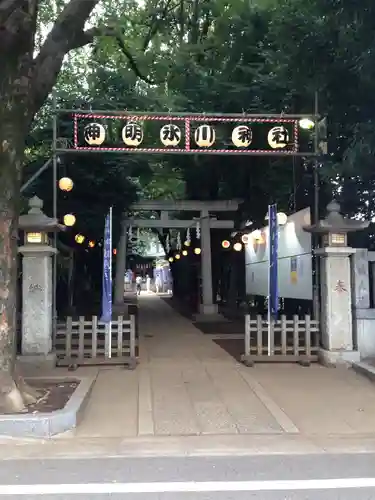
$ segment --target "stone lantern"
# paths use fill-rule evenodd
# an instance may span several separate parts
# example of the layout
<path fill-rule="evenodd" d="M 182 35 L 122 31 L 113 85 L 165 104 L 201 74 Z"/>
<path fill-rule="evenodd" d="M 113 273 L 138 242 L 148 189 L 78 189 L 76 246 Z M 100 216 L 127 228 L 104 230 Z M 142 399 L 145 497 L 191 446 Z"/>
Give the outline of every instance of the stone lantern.
<path fill-rule="evenodd" d="M 51 218 L 45 215 L 42 210 L 44 202 L 36 196 L 29 200 L 29 213 L 19 216 L 19 229 L 24 231 L 24 245 L 18 248 L 18 252 L 23 255 L 22 264 L 22 356 L 30 361 L 46 361 L 53 358 L 51 354 L 52 348 L 52 311 L 53 293 L 52 270 L 52 255 L 56 254 L 57 250 L 49 245 L 48 235 L 65 229 L 65 226 L 59 224 L 57 219 Z"/>
<path fill-rule="evenodd" d="M 322 340 L 322 348 L 320 352 L 320 359 L 325 364 L 335 366 L 339 363 L 349 363 L 359 361 L 359 352 L 354 350 L 353 343 L 352 305 L 350 256 L 356 250 L 347 246 L 347 233 L 362 230 L 369 226 L 369 222 L 348 219 L 342 216 L 339 205 L 335 200 L 327 205 L 327 217 L 313 225 L 304 227 L 305 231 L 322 236 L 321 248 L 316 249 L 315 253 L 320 259 L 321 330 Z"/>

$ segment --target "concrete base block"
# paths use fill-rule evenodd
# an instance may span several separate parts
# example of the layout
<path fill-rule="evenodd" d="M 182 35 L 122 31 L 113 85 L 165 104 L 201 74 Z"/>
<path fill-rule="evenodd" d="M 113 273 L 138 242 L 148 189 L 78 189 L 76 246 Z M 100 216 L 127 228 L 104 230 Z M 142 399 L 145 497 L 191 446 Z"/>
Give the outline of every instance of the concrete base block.
<path fill-rule="evenodd" d="M 228 320 L 222 314 L 218 312 L 216 303 L 213 307 L 205 307 L 201 306 L 199 313 L 193 315 L 193 320 L 198 323 L 226 323 Z"/>
<path fill-rule="evenodd" d="M 222 314 L 218 312 L 218 304 L 200 304 L 199 309 L 199 313 L 195 314 L 193 318 L 194 322 L 226 322 L 228 321 Z"/>
<path fill-rule="evenodd" d="M 47 355 L 21 355 L 17 357 L 17 362 L 21 367 L 25 366 L 26 369 L 30 367 L 34 368 L 38 370 L 51 370 L 56 367 L 57 361 L 57 357 L 55 353 L 51 353 Z"/>
<path fill-rule="evenodd" d="M 128 308 L 128 304 L 126 304 L 123 302 L 124 303 L 117 304 L 113 304 L 112 309 L 113 314 L 116 315 L 126 315 L 127 313 Z"/>
<path fill-rule="evenodd" d="M 329 351 L 322 348 L 319 351 L 318 356 L 319 362 L 325 366 L 329 367 L 333 367 L 346 365 L 347 367 L 351 367 L 353 363 L 360 362 L 360 353 L 354 350 L 350 351 L 345 350 L 341 351 Z"/>
<path fill-rule="evenodd" d="M 357 363 L 357 362 L 353 363 L 352 367 L 356 372 L 361 374 L 365 376 L 373 382 L 375 382 L 375 367 L 365 361 L 362 361 Z"/>
<path fill-rule="evenodd" d="M 4 436 L 18 438 L 50 438 L 55 435 L 71 430 L 77 427 L 81 419 L 96 379 L 97 373 L 95 375 L 82 377 L 78 376 L 67 377 L 67 376 L 36 377 L 27 378 L 26 381 L 60 382 L 73 381 L 80 383 L 63 409 L 48 413 L 40 413 L 0 415 L 0 436 Z"/>
<path fill-rule="evenodd" d="M 199 314 L 204 315 L 214 315 L 218 314 L 218 308 L 217 304 L 200 304 L 199 307 Z"/>
<path fill-rule="evenodd" d="M 225 318 L 222 314 L 218 313 L 206 314 L 199 313 L 194 315 L 193 320 L 198 323 L 217 322 L 224 322 L 222 323 L 228 322 L 227 318 Z"/>

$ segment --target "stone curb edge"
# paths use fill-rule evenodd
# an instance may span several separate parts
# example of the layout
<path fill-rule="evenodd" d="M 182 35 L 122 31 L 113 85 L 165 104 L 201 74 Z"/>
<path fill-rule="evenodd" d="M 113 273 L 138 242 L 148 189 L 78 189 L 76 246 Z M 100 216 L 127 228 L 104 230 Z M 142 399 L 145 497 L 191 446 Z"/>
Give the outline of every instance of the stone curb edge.
<path fill-rule="evenodd" d="M 353 370 L 362 375 L 363 375 L 369 379 L 373 382 L 375 382 L 375 367 L 364 361 L 362 361 L 358 362 L 352 363 L 352 366 Z"/>
<path fill-rule="evenodd" d="M 97 377 L 97 373 L 90 376 L 82 376 L 78 375 L 66 376 L 49 376 L 27 377 L 27 380 L 45 380 L 49 382 L 71 382 L 76 381 L 80 383 L 63 409 L 48 413 L 26 414 L 0 415 L 0 437 L 27 438 L 50 438 L 55 435 L 71 430 L 77 427 L 82 418 L 83 413 L 89 398 Z"/>

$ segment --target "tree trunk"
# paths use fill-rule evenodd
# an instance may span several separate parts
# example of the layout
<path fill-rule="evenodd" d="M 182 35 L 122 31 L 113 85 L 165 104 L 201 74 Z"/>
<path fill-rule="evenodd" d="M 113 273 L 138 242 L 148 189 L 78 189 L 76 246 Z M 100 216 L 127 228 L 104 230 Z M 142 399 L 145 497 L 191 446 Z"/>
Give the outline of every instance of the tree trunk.
<path fill-rule="evenodd" d="M 35 401 L 37 396 L 34 390 L 28 388 L 16 372 L 15 366 L 16 346 L 16 326 L 17 250 L 18 223 L 20 199 L 20 185 L 22 164 L 26 136 L 33 116 L 30 110 L 30 93 L 33 62 L 32 56 L 36 17 L 36 1 L 22 4 L 16 15 L 22 16 L 15 21 L 17 29 L 11 30 L 12 16 L 8 17 L 2 32 L 12 49 L 7 52 L 0 46 L 0 92 L 1 96 L 0 105 L 0 412 L 18 412 L 24 410 L 26 404 Z"/>
<path fill-rule="evenodd" d="M 38 55 L 33 59 L 39 0 L 19 1 L 15 0 L 0 3 L 0 189 L 0 412 L 15 412 L 24 410 L 26 404 L 35 401 L 38 396 L 37 392 L 27 386 L 15 371 L 16 339 L 17 243 L 21 171 L 26 137 L 35 114 L 39 111 L 56 82 L 65 55 L 71 50 L 92 42 L 94 37 L 102 33 L 102 29 L 96 28 L 84 31 L 86 21 L 100 0 L 70 0 L 57 18 Z"/>
<path fill-rule="evenodd" d="M 12 412 L 18 412 L 24 410 L 26 404 L 36 401 L 37 393 L 26 385 L 16 372 L 15 367 L 16 344 L 15 340 L 17 323 L 16 316 L 17 259 L 17 239 L 19 208 L 19 193 L 21 169 L 24 145 L 23 135 L 18 123 L 11 124 L 8 113 L 5 117 L 0 115 L 0 264 L 0 410 L 7 413 Z"/>

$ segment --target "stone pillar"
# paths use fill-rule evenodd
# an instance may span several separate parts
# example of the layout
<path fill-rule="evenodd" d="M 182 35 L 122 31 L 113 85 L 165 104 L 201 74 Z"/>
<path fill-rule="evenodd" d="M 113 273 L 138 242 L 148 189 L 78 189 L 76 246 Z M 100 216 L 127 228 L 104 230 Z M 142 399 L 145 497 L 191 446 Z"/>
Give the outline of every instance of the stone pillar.
<path fill-rule="evenodd" d="M 359 352 L 361 358 L 375 357 L 375 309 L 370 308 L 370 283 L 369 263 L 369 250 L 357 248 L 351 258 L 352 270 L 352 292 L 353 314 L 353 336 L 355 345 Z M 370 263 L 373 267 L 373 261 Z M 374 281 L 374 272 L 372 278 Z"/>
<path fill-rule="evenodd" d="M 126 263 L 127 237 L 127 229 L 124 220 L 121 225 L 121 233 L 119 241 L 117 248 L 116 265 L 115 288 L 115 294 L 114 301 L 116 306 L 122 306 L 124 303 L 125 281 Z"/>
<path fill-rule="evenodd" d="M 370 294 L 369 271 L 369 265 L 368 250 L 358 248 L 353 250 L 353 254 L 351 259 L 352 298 L 353 308 L 366 309 L 370 308 Z"/>
<path fill-rule="evenodd" d="M 36 358 L 41 361 L 52 360 L 52 310 L 53 294 L 52 271 L 52 255 L 58 252 L 57 250 L 47 245 L 24 245 L 17 250 L 23 255 L 22 264 L 23 281 L 22 286 L 22 355 L 25 357 L 30 357 L 30 362 Z"/>
<path fill-rule="evenodd" d="M 201 255 L 202 279 L 202 302 L 200 306 L 200 314 L 207 315 L 217 314 L 217 305 L 213 303 L 212 274 L 211 249 L 210 218 L 207 211 L 201 211 L 201 245 L 202 251 Z"/>
<path fill-rule="evenodd" d="M 339 363 L 355 362 L 359 360 L 359 353 L 353 347 L 352 304 L 350 255 L 354 253 L 354 249 L 347 247 L 327 247 L 316 250 L 316 254 L 320 257 L 321 279 L 321 320 L 322 348 L 320 354 L 321 361 L 325 364 L 334 366 Z"/>

